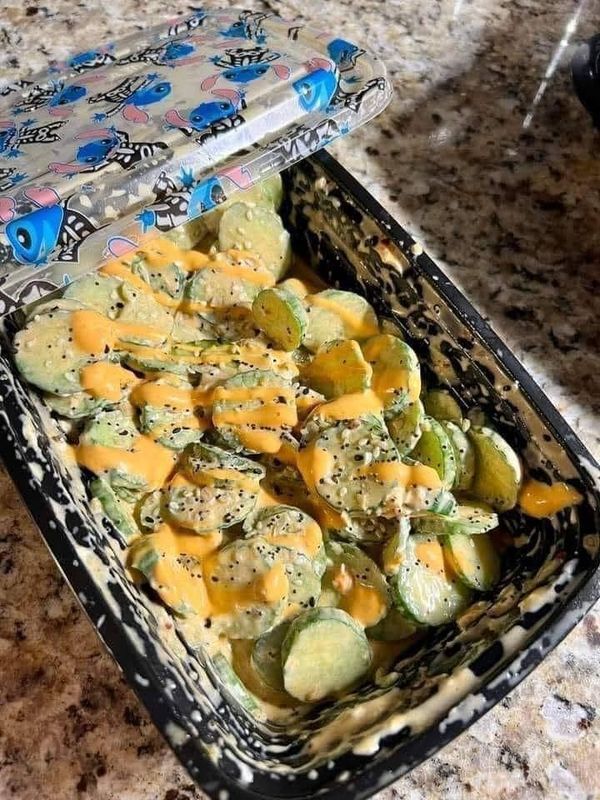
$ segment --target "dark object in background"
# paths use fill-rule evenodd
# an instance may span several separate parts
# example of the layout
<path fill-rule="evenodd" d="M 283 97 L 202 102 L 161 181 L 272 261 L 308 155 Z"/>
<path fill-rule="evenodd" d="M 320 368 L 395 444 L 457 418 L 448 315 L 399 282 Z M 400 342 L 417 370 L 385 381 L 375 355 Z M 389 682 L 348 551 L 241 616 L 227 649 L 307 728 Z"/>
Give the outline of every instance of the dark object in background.
<path fill-rule="evenodd" d="M 600 128 L 600 33 L 580 45 L 572 59 L 571 64 L 572 77 L 575 90 L 580 101 L 590 114 L 596 128 Z"/>

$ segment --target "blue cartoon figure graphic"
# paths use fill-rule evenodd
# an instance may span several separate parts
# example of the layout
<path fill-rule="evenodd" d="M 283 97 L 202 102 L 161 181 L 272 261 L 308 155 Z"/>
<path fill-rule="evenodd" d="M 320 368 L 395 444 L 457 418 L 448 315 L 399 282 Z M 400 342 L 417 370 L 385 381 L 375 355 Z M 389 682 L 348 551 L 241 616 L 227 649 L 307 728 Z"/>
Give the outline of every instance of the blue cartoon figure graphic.
<path fill-rule="evenodd" d="M 188 65 L 205 61 L 205 56 L 197 51 L 196 44 L 200 37 L 191 37 L 186 41 L 172 41 L 133 52 L 119 59 L 118 64 L 145 63 L 174 68 L 183 65 Z"/>
<path fill-rule="evenodd" d="M 48 103 L 49 113 L 56 115 L 62 115 L 63 107 L 73 104 L 85 96 L 87 92 L 86 86 L 73 84 L 66 87 L 51 98 Z"/>
<path fill-rule="evenodd" d="M 53 189 L 46 187 L 28 188 L 24 193 L 24 198 L 37 207 L 33 210 L 6 223 L 5 233 L 12 250 L 12 256 L 18 263 L 39 265 L 47 262 L 51 256 L 54 261 L 73 262 L 77 261 L 79 247 L 82 241 L 97 229 L 85 215 L 68 207 L 68 200 L 62 201 Z"/>
<path fill-rule="evenodd" d="M 19 158 L 22 154 L 22 146 L 37 144 L 41 145 L 57 142 L 60 138 L 58 131 L 66 122 L 62 120 L 56 121 L 41 125 L 36 125 L 34 119 L 28 119 L 18 123 L 13 120 L 0 120 L 0 157 L 11 158 Z"/>
<path fill-rule="evenodd" d="M 239 48 L 229 48 L 221 55 L 213 57 L 211 61 L 222 71 L 206 77 L 201 83 L 201 89 L 206 90 L 212 89 L 219 80 L 225 80 L 232 83 L 245 85 L 263 77 L 272 70 L 278 79 L 285 80 L 290 77 L 290 67 L 282 63 L 273 63 L 281 58 L 280 53 L 261 47 L 255 47 L 247 48 L 241 47 Z"/>
<path fill-rule="evenodd" d="M 358 58 L 366 52 L 360 48 L 355 44 L 342 39 L 337 38 L 328 42 L 327 49 L 328 54 L 341 71 L 351 70 L 355 65 Z"/>
<path fill-rule="evenodd" d="M 74 138 L 75 143 L 84 142 L 78 147 L 73 161 L 61 162 L 53 162 L 48 165 L 49 170 L 59 174 L 72 175 L 83 172 L 95 172 L 101 169 L 109 163 L 115 163 L 124 170 L 130 169 L 145 158 L 153 158 L 168 149 L 166 144 L 162 142 L 135 142 L 131 140 L 127 132 L 118 130 L 113 127 L 101 128 L 91 127 L 78 133 Z"/>
<path fill-rule="evenodd" d="M 49 255 L 57 244 L 60 227 L 64 217 L 64 209 L 59 205 L 54 205 L 46 208 L 37 209 L 24 217 L 8 223 L 6 227 L 6 235 L 13 248 L 13 253 L 16 260 L 24 264 L 32 263 L 36 265 L 47 261 Z"/>
<path fill-rule="evenodd" d="M 151 73 L 144 76 L 136 76 L 125 79 L 113 88 L 89 98 L 88 102 L 93 104 L 104 103 L 110 106 L 107 110 L 95 114 L 95 121 L 101 121 L 120 112 L 125 120 L 135 123 L 144 123 L 149 121 L 149 115 L 145 109 L 148 106 L 161 102 L 171 93 L 171 82 L 162 79 L 157 73 Z"/>
<path fill-rule="evenodd" d="M 329 69 L 325 69 L 320 67 L 315 70 L 300 78 L 293 83 L 293 87 L 297 93 L 300 106 L 304 111 L 309 112 L 325 110 L 329 105 L 338 85 L 337 75 Z"/>
<path fill-rule="evenodd" d="M 85 97 L 88 91 L 86 83 L 91 83 L 98 79 L 97 76 L 89 75 L 81 78 L 74 83 L 68 84 L 61 80 L 36 85 L 31 87 L 23 99 L 12 107 L 13 116 L 31 112 L 45 107 L 51 115 L 64 118 L 70 116 L 75 103 Z"/>
<path fill-rule="evenodd" d="M 217 99 L 202 102 L 188 112 L 184 118 L 177 109 L 170 109 L 165 115 L 165 120 L 169 126 L 194 131 L 202 131 L 219 122 L 237 115 L 243 103 L 243 96 L 235 90 L 222 89 L 213 91 L 212 95 Z"/>
<path fill-rule="evenodd" d="M 244 11 L 240 13 L 239 19 L 229 25 L 229 27 L 221 30 L 220 35 L 225 38 L 235 39 L 236 38 L 251 39 L 260 44 L 266 43 L 266 34 L 262 24 L 269 16 L 269 14 L 258 12 Z"/>
<path fill-rule="evenodd" d="M 112 43 L 95 50 L 90 50 L 79 53 L 63 61 L 51 63 L 50 72 L 55 73 L 62 73 L 72 71 L 79 74 L 105 66 L 115 61 L 116 59 L 113 53 L 114 47 Z"/>
<path fill-rule="evenodd" d="M 194 218 L 211 209 L 223 201 L 225 197 L 221 183 L 218 177 L 214 176 L 198 183 L 192 190 L 189 200 L 187 213 L 190 218 Z"/>

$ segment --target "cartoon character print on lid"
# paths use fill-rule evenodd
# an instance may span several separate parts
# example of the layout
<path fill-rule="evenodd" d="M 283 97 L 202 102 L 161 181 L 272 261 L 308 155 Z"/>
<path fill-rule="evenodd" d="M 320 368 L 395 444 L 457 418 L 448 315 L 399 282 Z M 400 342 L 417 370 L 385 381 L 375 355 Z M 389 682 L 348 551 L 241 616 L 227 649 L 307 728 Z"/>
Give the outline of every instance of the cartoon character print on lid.
<path fill-rule="evenodd" d="M 50 64 L 49 71 L 53 73 L 61 73 L 71 71 L 79 74 L 87 71 L 96 69 L 114 62 L 116 58 L 113 53 L 114 45 L 110 43 L 98 49 L 86 51 L 77 54 L 64 61 L 55 61 Z"/>
<path fill-rule="evenodd" d="M 335 94 L 338 86 L 338 76 L 329 68 L 329 63 L 323 59 L 314 59 L 306 66 L 310 68 L 317 67 L 306 75 L 293 82 L 292 86 L 297 93 L 300 106 L 305 112 L 322 111 L 326 110 Z"/>
<path fill-rule="evenodd" d="M 150 118 L 145 107 L 161 102 L 171 93 L 171 83 L 156 73 L 149 73 L 145 76 L 135 76 L 123 79 L 117 86 L 89 98 L 88 102 L 92 104 L 103 103 L 107 104 L 109 108 L 94 115 L 94 121 L 100 122 L 107 118 L 119 113 L 128 121 L 134 123 L 146 123 Z"/>
<path fill-rule="evenodd" d="M 156 46 L 151 46 L 119 58 L 118 64 L 149 63 L 157 66 L 174 67 L 188 65 L 204 61 L 205 57 L 197 53 L 196 43 L 202 39 L 199 37 L 191 37 L 186 41 L 169 41 Z"/>
<path fill-rule="evenodd" d="M 341 73 L 355 68 L 358 58 L 366 52 L 353 43 L 345 40 L 336 38 L 327 44 L 327 50 L 328 54 L 338 67 Z"/>
<path fill-rule="evenodd" d="M 10 120 L 0 121 L 0 158 L 16 158 L 22 155 L 22 146 L 37 144 L 44 144 L 56 142 L 60 139 L 58 131 L 65 123 L 64 119 L 37 126 L 35 119 L 28 119 L 21 122 Z"/>
<path fill-rule="evenodd" d="M 159 177 L 153 188 L 156 202 L 142 211 L 136 218 L 144 234 L 152 228 L 165 232 L 189 219 L 193 219 L 210 210 L 226 200 L 229 195 L 225 193 L 223 186 L 229 184 L 233 191 L 247 189 L 253 185 L 252 174 L 246 166 L 232 166 L 224 169 L 215 175 L 196 183 L 192 173 L 188 170 L 182 169 L 180 175 L 181 188 L 163 172 Z M 118 242 L 115 247 L 123 247 L 122 243 Z"/>
<path fill-rule="evenodd" d="M 19 307 L 27 305 L 49 294 L 59 288 L 56 284 L 48 280 L 35 278 L 28 282 L 18 290 L 14 297 L 8 294 L 0 289 L 0 316 L 4 316 Z M 0 265 L 11 260 L 12 252 L 10 248 L 0 243 Z M 0 279 L 0 286 L 6 282 L 8 275 L 3 275 Z"/>
<path fill-rule="evenodd" d="M 33 81 L 25 79 L 19 79 L 15 81 L 4 85 L 0 87 L 0 97 L 6 97 L 12 94 L 17 93 L 22 94 L 33 86 Z"/>
<path fill-rule="evenodd" d="M 172 23 L 167 30 L 167 37 L 171 37 L 178 36 L 184 33 L 192 31 L 202 27 L 207 18 L 207 12 L 202 9 L 196 9 L 191 16 L 183 20 L 176 19 L 172 21 Z"/>
<path fill-rule="evenodd" d="M 98 229 L 84 214 L 69 207 L 69 198 L 62 201 L 54 190 L 48 187 L 32 187 L 24 190 L 23 196 L 35 209 L 6 223 L 5 234 L 11 248 L 5 248 L 4 261 L 16 260 L 18 263 L 39 265 L 46 263 L 50 260 L 62 262 L 77 262 L 78 251 L 82 241 Z M 16 209 L 16 203 L 12 197 L 13 203 L 13 217 Z"/>
<path fill-rule="evenodd" d="M 227 28 L 220 31 L 222 37 L 235 39 L 240 38 L 253 40 L 260 44 L 266 43 L 266 33 L 261 24 L 272 15 L 259 12 L 244 11 L 240 13 L 239 19 Z"/>
<path fill-rule="evenodd" d="M 272 146 L 277 148 L 277 152 L 285 161 L 289 162 L 304 159 L 316 151 L 326 146 L 335 139 L 347 132 L 345 124 L 340 124 L 334 119 L 326 119 L 321 121 L 315 126 L 308 126 L 304 124 L 299 124 L 293 127 L 283 135 L 272 140 Z"/>
<path fill-rule="evenodd" d="M 85 97 L 88 92 L 88 84 L 98 81 L 100 77 L 92 74 L 83 77 L 72 83 L 68 84 L 63 80 L 52 81 L 44 84 L 38 84 L 29 88 L 22 101 L 13 106 L 12 113 L 16 115 L 37 110 L 45 107 L 51 115 L 64 118 L 70 116 L 73 110 L 73 104 Z"/>
<path fill-rule="evenodd" d="M 376 101 L 378 94 L 385 92 L 387 88 L 387 84 L 384 78 L 376 77 L 364 82 L 362 86 L 355 91 L 347 92 L 339 87 L 335 93 L 333 101 L 336 105 L 341 105 L 351 110 L 357 114 L 365 102 L 370 97 L 374 97 Z"/>
<path fill-rule="evenodd" d="M 288 80 L 290 73 L 290 67 L 284 64 L 275 64 L 271 63 L 281 58 L 281 54 L 262 47 L 242 48 L 228 48 L 224 54 L 215 56 L 211 59 L 212 63 L 223 71 L 206 77 L 201 83 L 201 89 L 206 90 L 212 89 L 220 79 L 237 84 L 246 84 L 264 77 L 271 69 L 280 80 Z"/>
<path fill-rule="evenodd" d="M 18 170 L 14 167 L 9 167 L 5 168 L 0 168 L 0 193 L 7 191 L 28 177 L 27 174 Z M 2 206 L 2 201 L 8 199 L 0 197 L 0 223 L 6 221 L 3 219 Z"/>
<path fill-rule="evenodd" d="M 159 156 L 162 151 L 168 151 L 168 145 L 163 142 L 132 142 L 127 132 L 118 130 L 113 127 L 103 128 L 91 127 L 74 136 L 75 142 L 84 141 L 85 143 L 78 147 L 75 157 L 71 162 L 53 162 L 48 165 L 48 169 L 59 174 L 72 175 L 84 172 L 97 172 L 113 162 L 124 170 L 130 169 L 140 162 Z"/>
<path fill-rule="evenodd" d="M 214 176 L 196 183 L 192 172 L 182 168 L 179 177 L 179 185 L 164 172 L 160 174 L 152 190 L 156 201 L 137 215 L 136 219 L 144 233 L 153 228 L 161 232 L 169 231 L 174 227 L 211 209 L 225 200 L 225 195 L 218 176 Z"/>
<path fill-rule="evenodd" d="M 230 89 L 220 89 L 210 92 L 217 99 L 204 101 L 193 108 L 184 116 L 176 109 L 170 109 L 165 115 L 164 119 L 170 127 L 179 128 L 188 136 L 192 136 L 194 132 L 209 130 L 215 135 L 222 131 L 235 127 L 243 121 L 238 112 L 245 107 L 243 93 Z M 231 124 L 226 124 L 226 120 L 231 120 Z"/>
<path fill-rule="evenodd" d="M 103 259 L 116 258 L 120 258 L 127 253 L 140 248 L 140 243 L 123 236 L 112 236 L 107 239 L 106 247 L 103 253 Z"/>

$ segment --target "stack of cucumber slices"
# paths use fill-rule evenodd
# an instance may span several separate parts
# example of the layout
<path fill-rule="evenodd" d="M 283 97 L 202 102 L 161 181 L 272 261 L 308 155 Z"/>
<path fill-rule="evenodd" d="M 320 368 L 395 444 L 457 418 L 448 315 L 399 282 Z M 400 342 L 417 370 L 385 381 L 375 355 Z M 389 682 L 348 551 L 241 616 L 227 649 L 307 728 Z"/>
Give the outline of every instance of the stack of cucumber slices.
<path fill-rule="evenodd" d="M 289 236 L 278 213 L 283 187 L 277 177 L 238 195 L 220 208 L 69 286 L 63 294 L 32 309 L 14 340 L 15 362 L 24 379 L 39 389 L 52 412 L 61 419 L 78 461 L 91 476 L 89 490 L 127 544 L 127 567 L 177 616 L 202 633 L 217 672 L 235 698 L 254 714 L 262 707 L 317 703 L 352 689 L 380 669 L 382 642 L 403 646 L 432 627 L 453 622 L 480 592 L 488 592 L 501 578 L 501 559 L 494 542 L 500 514 L 515 506 L 522 478 L 519 459 L 508 443 L 490 427 L 471 424 L 459 400 L 448 388 L 422 388 L 419 359 L 400 335 L 384 331 L 368 300 L 352 292 L 325 287 L 294 262 Z"/>

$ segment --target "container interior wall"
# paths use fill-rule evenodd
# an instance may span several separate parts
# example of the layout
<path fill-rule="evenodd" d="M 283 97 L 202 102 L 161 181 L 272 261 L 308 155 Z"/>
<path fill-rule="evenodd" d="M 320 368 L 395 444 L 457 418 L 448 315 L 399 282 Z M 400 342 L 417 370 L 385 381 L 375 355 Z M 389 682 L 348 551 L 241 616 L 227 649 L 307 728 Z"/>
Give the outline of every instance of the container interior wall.
<path fill-rule="evenodd" d="M 414 649 L 404 654 L 397 667 L 396 699 L 385 713 L 417 705 L 439 690 L 451 669 L 473 663 L 496 636 L 519 616 L 518 601 L 540 583 L 556 575 L 567 561 L 577 563 L 571 575 L 573 592 L 582 575 L 594 569 L 598 551 L 598 518 L 593 487 L 582 482 L 579 465 L 570 462 L 554 432 L 546 427 L 510 376 L 503 373 L 464 319 L 453 312 L 413 253 L 412 242 L 401 230 L 392 240 L 387 222 L 378 221 L 328 173 L 327 160 L 319 157 L 301 163 L 287 173 L 284 213 L 296 246 L 328 283 L 365 294 L 388 324 L 397 327 L 417 352 L 428 384 L 451 386 L 465 409 L 478 409 L 511 442 L 533 475 L 543 479 L 570 478 L 586 498 L 584 503 L 551 521 L 526 518 L 517 511 L 507 514 L 503 523 L 519 545 L 508 553 L 502 583 L 479 604 L 470 634 L 453 625 L 434 630 Z M 350 741 L 327 737 L 328 744 L 317 757 L 309 753 L 310 741 L 347 707 L 387 693 L 388 689 L 371 685 L 337 703 L 321 707 L 282 732 L 254 721 L 222 690 L 201 652 L 192 648 L 164 610 L 143 589 L 131 583 L 124 568 L 124 542 L 88 502 L 84 488 L 65 456 L 64 435 L 31 389 L 16 376 L 10 356 L 10 319 L 0 357 L 1 420 L 4 430 L 11 430 L 19 462 L 39 465 L 30 471 L 30 488 L 40 498 L 34 514 L 58 562 L 73 584 L 87 584 L 90 590 L 79 599 L 112 618 L 121 646 L 130 652 L 122 668 L 147 703 L 149 698 L 134 676 L 143 668 L 161 707 L 152 713 L 193 774 L 202 777 L 204 763 L 194 753 L 207 757 L 233 780 L 240 780 L 249 769 L 254 774 L 252 788 L 271 796 L 287 796 L 288 778 L 293 775 L 295 796 L 313 796 L 316 789 L 331 780 L 331 768 L 317 771 L 317 778 L 307 777 L 309 769 L 335 758 L 335 769 L 372 769 L 413 733 L 404 729 L 388 745 L 357 766 L 350 752 Z M 510 662 L 510 654 L 502 652 L 490 671 Z M 90 608 L 92 621 L 104 632 Z"/>

